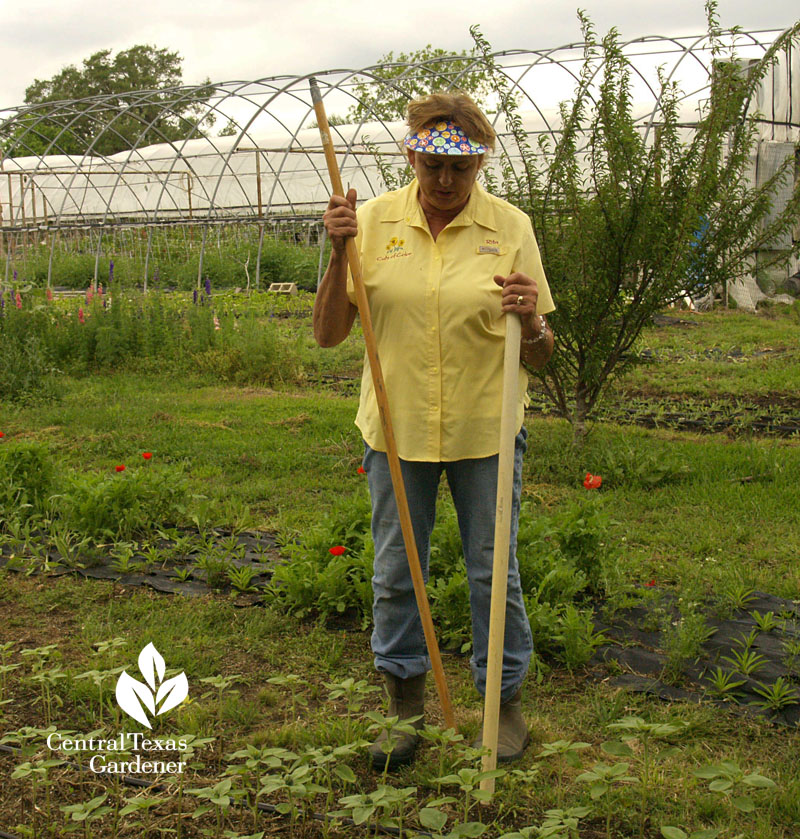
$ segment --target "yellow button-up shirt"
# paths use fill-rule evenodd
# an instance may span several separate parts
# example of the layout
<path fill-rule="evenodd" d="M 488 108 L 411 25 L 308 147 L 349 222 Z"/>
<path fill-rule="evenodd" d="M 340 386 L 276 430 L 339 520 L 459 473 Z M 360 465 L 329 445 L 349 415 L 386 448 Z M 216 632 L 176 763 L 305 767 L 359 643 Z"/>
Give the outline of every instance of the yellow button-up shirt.
<path fill-rule="evenodd" d="M 555 309 L 529 218 L 510 204 L 489 194 L 476 181 L 466 207 L 434 240 L 419 202 L 417 181 L 367 202 L 358 210 L 358 247 L 399 456 L 412 461 L 448 461 L 489 456 L 498 453 L 502 391 L 505 321 L 501 308 L 501 290 L 492 277 L 519 271 L 535 279 L 538 289 L 537 314 L 545 314 Z M 375 450 L 386 451 L 369 362 L 365 354 L 359 409 L 355 422 L 368 444 Z M 520 363 L 517 429 L 522 426 L 528 379 Z M 348 276 L 348 297 L 356 304 L 352 278 Z"/>

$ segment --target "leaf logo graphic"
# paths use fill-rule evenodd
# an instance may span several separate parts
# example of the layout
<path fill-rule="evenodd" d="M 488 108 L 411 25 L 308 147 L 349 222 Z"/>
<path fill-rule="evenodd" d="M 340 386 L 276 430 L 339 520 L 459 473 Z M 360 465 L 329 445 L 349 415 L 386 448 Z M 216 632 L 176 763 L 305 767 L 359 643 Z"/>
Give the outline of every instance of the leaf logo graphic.
<path fill-rule="evenodd" d="M 152 716 L 162 715 L 180 704 L 188 695 L 188 682 L 184 672 L 164 682 L 165 661 L 151 641 L 140 653 L 138 660 L 139 669 L 145 680 L 144 684 L 123 671 L 118 680 L 115 693 L 118 704 L 123 711 L 148 728 L 152 728 L 147 712 Z"/>

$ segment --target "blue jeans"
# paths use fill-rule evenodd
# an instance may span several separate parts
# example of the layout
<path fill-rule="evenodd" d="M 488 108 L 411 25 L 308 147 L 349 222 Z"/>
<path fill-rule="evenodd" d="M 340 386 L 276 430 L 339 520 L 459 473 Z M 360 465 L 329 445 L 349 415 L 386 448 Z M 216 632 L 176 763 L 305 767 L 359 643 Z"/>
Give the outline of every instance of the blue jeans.
<path fill-rule="evenodd" d="M 485 692 L 491 592 L 498 456 L 449 462 L 421 462 L 400 460 L 415 538 L 424 577 L 427 583 L 431 533 L 434 527 L 437 492 L 441 473 L 445 471 L 457 514 L 470 590 L 473 644 L 473 654 L 470 662 L 475 685 L 482 696 Z M 371 639 L 376 668 L 402 679 L 418 676 L 431 668 L 414 593 L 386 455 L 365 445 L 364 467 L 367 473 L 372 503 L 372 534 L 375 547 L 374 573 L 372 578 L 374 631 Z M 527 432 L 523 426 L 516 438 L 508 583 L 501 698 L 505 702 L 517 692 L 527 672 L 532 651 L 532 636 L 522 596 L 516 550 L 521 488 L 522 459 L 526 448 Z"/>

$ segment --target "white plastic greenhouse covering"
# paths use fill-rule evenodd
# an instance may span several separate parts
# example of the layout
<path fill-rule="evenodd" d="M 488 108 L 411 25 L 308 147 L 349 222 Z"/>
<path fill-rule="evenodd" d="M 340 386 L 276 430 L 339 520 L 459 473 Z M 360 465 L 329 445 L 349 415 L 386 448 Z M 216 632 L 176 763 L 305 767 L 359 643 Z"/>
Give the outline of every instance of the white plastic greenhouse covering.
<path fill-rule="evenodd" d="M 303 129 L 288 146 L 286 132 L 250 130 L 245 139 L 235 136 L 188 140 L 180 143 L 152 145 L 102 158 L 58 156 L 12 158 L 3 161 L 3 173 L 9 173 L 10 199 L 17 219 L 32 220 L 37 211 L 39 219 L 87 222 L 114 218 L 120 221 L 163 221 L 236 218 L 281 215 L 294 216 L 317 215 L 329 200 L 330 188 L 317 129 Z M 365 143 L 373 143 L 384 155 L 398 157 L 401 147 L 381 123 L 336 127 L 342 151 L 341 166 L 344 181 L 357 189 L 361 198 L 372 197 L 383 190 L 374 156 Z M 20 181 L 13 173 L 26 173 L 24 209 L 19 201 Z M 402 138 L 405 129 L 401 123 L 388 124 L 397 138 Z M 261 197 L 259 214 L 259 179 Z"/>
<path fill-rule="evenodd" d="M 314 117 L 310 107 L 299 107 L 292 114 L 293 121 L 268 114 L 261 105 L 256 118 L 246 113 L 237 122 L 244 126 L 237 134 L 150 145 L 104 157 L 55 155 L 11 157 L 0 160 L 0 227 L 5 230 L 80 226 L 241 221 L 256 222 L 264 217 L 317 218 L 328 200 L 329 184 L 317 129 L 303 127 Z M 800 50 L 793 49 L 788 56 L 782 53 L 762 85 L 750 112 L 761 115 L 759 150 L 754 170 L 774 168 L 775 161 L 800 139 Z M 385 190 L 375 152 L 382 154 L 384 166 L 403 165 L 402 139 L 406 130 L 403 122 L 332 126 L 344 183 L 356 188 L 361 201 Z M 530 91 L 537 89 L 526 70 L 514 82 L 524 94 L 522 104 L 523 125 L 530 136 L 558 132 L 559 114 L 556 107 L 541 107 Z M 682 102 L 681 122 L 691 126 L 703 101 L 705 81 Z M 279 91 L 294 104 L 307 96 L 307 78 L 297 78 Z M 642 99 L 638 112 L 645 132 L 658 120 L 657 103 Z M 225 84 L 225 102 L 236 97 L 254 99 L 244 85 Z M 327 80 L 332 100 L 346 88 L 342 72 Z M 654 92 L 642 72 L 638 96 Z M 562 49 L 564 62 L 575 61 L 575 47 Z M 272 94 L 268 108 L 279 110 L 281 96 Z M 512 149 L 504 143 L 505 126 L 497 125 L 501 148 Z M 554 50 L 547 68 L 532 64 L 527 69 L 552 70 Z"/>
<path fill-rule="evenodd" d="M 0 243 L 5 251 L 5 283 L 10 279 L 12 250 L 48 240 L 47 234 L 85 229 L 101 233 L 95 249 L 99 260 L 103 231 L 129 227 L 154 229 L 160 226 L 243 224 L 259 226 L 262 241 L 265 226 L 301 224 L 318 227 L 331 188 L 310 101 L 309 76 L 284 77 L 126 94 L 124 101 L 114 96 L 0 110 L 0 132 L 12 141 L 0 163 Z M 631 68 L 631 94 L 643 135 L 652 142 L 659 119 L 659 71 L 682 90 L 680 121 L 687 136 L 707 100 L 715 58 L 708 37 L 651 37 L 638 38 L 621 45 Z M 571 98 L 585 55 L 582 43 L 545 50 L 509 50 L 491 54 L 495 71 L 517 97 L 522 123 L 534 149 L 540 135 L 558 136 L 560 117 L 558 103 Z M 800 51 L 796 43 L 778 55 L 749 109 L 758 118 L 759 139 L 749 175 L 752 184 L 763 184 L 800 141 Z M 377 96 L 407 97 L 433 77 L 457 90 L 462 74 L 480 70 L 482 58 L 463 56 L 395 66 L 399 74 L 388 80 L 379 78 L 384 66 L 316 73 L 329 115 L 349 113 L 366 90 Z M 381 121 L 331 126 L 344 184 L 357 190 L 360 202 L 386 191 L 385 172 L 398 174 L 406 163 L 402 146 L 405 124 Z M 173 117 L 181 112 L 175 108 L 194 95 L 202 103 L 198 124 L 226 125 L 225 135 L 139 146 L 107 157 L 91 152 L 102 137 L 120 138 L 113 123 L 131 111 L 144 129 L 148 119 L 135 116 L 138 107 Z M 72 124 L 82 118 L 93 120 L 96 128 L 84 155 L 27 155 L 26 135 L 39 141 L 51 136 L 37 125 L 59 129 L 49 149 L 59 151 L 59 135 L 69 139 Z M 733 59 L 744 67 L 761 58 L 780 32 L 728 32 Z M 486 167 L 501 181 L 500 161 L 505 154 L 515 165 L 519 152 L 505 125 L 497 122 L 498 148 Z M 731 289 L 739 304 L 751 309 L 763 295 L 751 278 Z M 788 183 L 771 210 L 779 213 L 793 186 Z M 602 78 L 602 60 L 593 67 L 593 85 Z M 781 245 L 800 237 L 800 226 Z M 51 260 L 58 238 L 50 235 Z M 789 266 L 787 277 L 799 268 L 796 262 Z M 201 237 L 201 263 L 206 236 Z M 800 177 L 800 158 L 794 176 Z"/>

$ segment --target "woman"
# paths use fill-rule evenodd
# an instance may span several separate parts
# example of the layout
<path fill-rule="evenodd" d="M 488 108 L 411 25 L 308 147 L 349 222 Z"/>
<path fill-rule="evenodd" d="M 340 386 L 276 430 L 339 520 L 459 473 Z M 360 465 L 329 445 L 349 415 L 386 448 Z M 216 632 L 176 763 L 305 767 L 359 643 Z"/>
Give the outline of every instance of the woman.
<path fill-rule="evenodd" d="M 331 259 L 318 291 L 314 309 L 314 335 L 321 347 L 335 346 L 348 336 L 357 312 L 345 251 L 346 238 L 356 237 L 420 560 L 426 578 L 438 483 L 445 471 L 459 521 L 469 583 L 474 653 L 470 664 L 477 689 L 485 692 L 505 327 L 504 314 L 514 312 L 522 319 L 521 361 L 540 369 L 552 354 L 553 338 L 543 315 L 554 309 L 529 218 L 511 205 L 490 195 L 477 182 L 477 175 L 496 138 L 490 123 L 471 99 L 464 94 L 434 94 L 409 104 L 406 151 L 416 177 L 409 186 L 368 201 L 355 213 L 356 191 L 331 199 L 323 219 L 332 244 Z M 366 358 L 356 423 L 366 440 L 364 461 L 372 502 L 372 533 L 375 545 L 372 649 L 377 669 L 384 674 L 392 714 L 404 719 L 422 715 L 426 672 L 430 667 L 406 557 L 369 365 Z M 524 607 L 515 552 L 526 431 L 522 425 L 527 377 L 520 364 L 512 523 L 498 753 L 499 762 L 519 758 L 530 739 L 521 712 L 521 687 L 532 654 L 531 632 Z M 402 734 L 390 752 L 390 766 L 411 761 L 418 737 Z M 374 767 L 384 767 L 383 735 L 370 748 Z"/>

